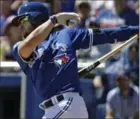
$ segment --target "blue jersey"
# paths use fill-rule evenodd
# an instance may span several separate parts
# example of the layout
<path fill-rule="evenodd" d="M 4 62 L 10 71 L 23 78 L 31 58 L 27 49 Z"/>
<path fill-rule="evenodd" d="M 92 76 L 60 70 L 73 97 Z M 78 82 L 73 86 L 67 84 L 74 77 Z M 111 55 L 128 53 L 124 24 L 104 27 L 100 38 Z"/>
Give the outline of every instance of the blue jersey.
<path fill-rule="evenodd" d="M 44 100 L 49 98 L 55 95 L 60 94 L 66 92 L 80 92 L 79 79 L 78 70 L 77 65 L 76 50 L 81 48 L 85 49 L 90 47 L 93 45 L 95 45 L 107 43 L 113 43 L 117 40 L 118 41 L 122 41 L 126 40 L 136 33 L 138 33 L 138 27 L 134 27 L 131 26 L 127 27 L 123 27 L 104 29 L 96 30 L 88 29 L 66 28 L 58 32 L 54 32 L 49 35 L 42 43 L 35 48 L 33 54 L 29 59 L 25 61 L 19 54 L 18 48 L 19 42 L 14 45 L 13 50 L 13 55 L 20 65 L 21 68 L 30 80 L 31 80 L 36 91 Z"/>

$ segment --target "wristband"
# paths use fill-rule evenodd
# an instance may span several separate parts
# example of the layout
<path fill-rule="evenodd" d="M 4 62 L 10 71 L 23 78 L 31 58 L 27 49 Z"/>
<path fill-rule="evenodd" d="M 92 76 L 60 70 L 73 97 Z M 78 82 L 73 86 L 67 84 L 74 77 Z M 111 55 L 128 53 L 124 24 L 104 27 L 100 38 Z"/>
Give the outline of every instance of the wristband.
<path fill-rule="evenodd" d="M 55 15 L 51 16 L 49 17 L 51 18 L 49 18 L 53 24 L 54 25 L 58 23 L 58 21 Z"/>

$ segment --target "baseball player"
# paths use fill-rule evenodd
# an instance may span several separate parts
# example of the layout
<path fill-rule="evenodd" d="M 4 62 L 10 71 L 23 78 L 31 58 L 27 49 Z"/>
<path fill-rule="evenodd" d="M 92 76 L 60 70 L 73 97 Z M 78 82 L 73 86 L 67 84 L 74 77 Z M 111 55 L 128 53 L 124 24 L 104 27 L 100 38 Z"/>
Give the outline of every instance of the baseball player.
<path fill-rule="evenodd" d="M 83 99 L 80 95 L 79 79 L 78 72 L 76 54 L 76 50 L 83 48 L 83 49 L 91 47 L 92 45 L 96 45 L 106 43 L 113 43 L 116 41 L 122 41 L 126 40 L 130 37 L 138 32 L 138 27 L 132 26 L 119 27 L 115 28 L 105 29 L 80 29 L 69 27 L 67 27 L 59 31 L 53 32 L 53 28 L 56 24 L 60 24 L 65 25 L 70 19 L 74 19 L 75 21 L 79 21 L 79 16 L 75 13 L 59 13 L 48 18 L 48 11 L 46 7 L 42 3 L 36 2 L 29 2 L 20 7 L 18 11 L 18 16 L 13 20 L 13 24 L 19 26 L 22 30 L 22 34 L 24 38 L 22 41 L 16 43 L 13 48 L 13 54 L 15 58 L 18 62 L 20 64 L 21 68 L 27 76 L 27 78 L 31 80 L 34 87 L 36 91 L 42 99 L 44 101 L 38 106 L 45 111 L 43 118 L 44 119 L 52 118 L 56 119 L 61 118 L 88 118 L 87 110 Z"/>

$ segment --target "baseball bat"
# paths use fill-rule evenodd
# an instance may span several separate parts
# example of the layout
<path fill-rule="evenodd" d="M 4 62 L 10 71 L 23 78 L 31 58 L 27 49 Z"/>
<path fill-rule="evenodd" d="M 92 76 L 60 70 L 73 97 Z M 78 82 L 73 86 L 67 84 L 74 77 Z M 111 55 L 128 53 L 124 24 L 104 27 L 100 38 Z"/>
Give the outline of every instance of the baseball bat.
<path fill-rule="evenodd" d="M 78 71 L 80 77 L 84 77 L 86 75 L 91 71 L 101 64 L 102 63 L 106 61 L 107 59 L 111 58 L 111 57 L 119 52 L 121 52 L 119 51 L 123 49 L 121 48 L 123 48 L 133 41 L 133 40 L 138 39 L 138 35 L 137 34 L 135 35 L 129 39 L 119 46 L 113 50 L 103 56 L 94 62 L 90 65 Z"/>

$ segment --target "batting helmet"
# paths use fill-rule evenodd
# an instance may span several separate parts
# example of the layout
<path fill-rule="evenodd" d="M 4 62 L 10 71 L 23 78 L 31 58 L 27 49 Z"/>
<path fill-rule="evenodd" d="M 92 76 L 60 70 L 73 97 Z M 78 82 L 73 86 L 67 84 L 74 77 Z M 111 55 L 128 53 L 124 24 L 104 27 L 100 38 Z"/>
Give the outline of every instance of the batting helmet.
<path fill-rule="evenodd" d="M 12 22 L 14 24 L 12 25 L 18 26 L 21 20 L 22 19 L 26 17 L 27 15 L 28 17 L 28 19 L 31 24 L 35 26 L 38 26 L 43 23 L 47 20 L 48 20 L 49 16 L 48 9 L 49 8 L 42 3 L 40 2 L 29 2 L 23 5 L 18 9 L 18 13 L 16 18 L 14 18 Z"/>

